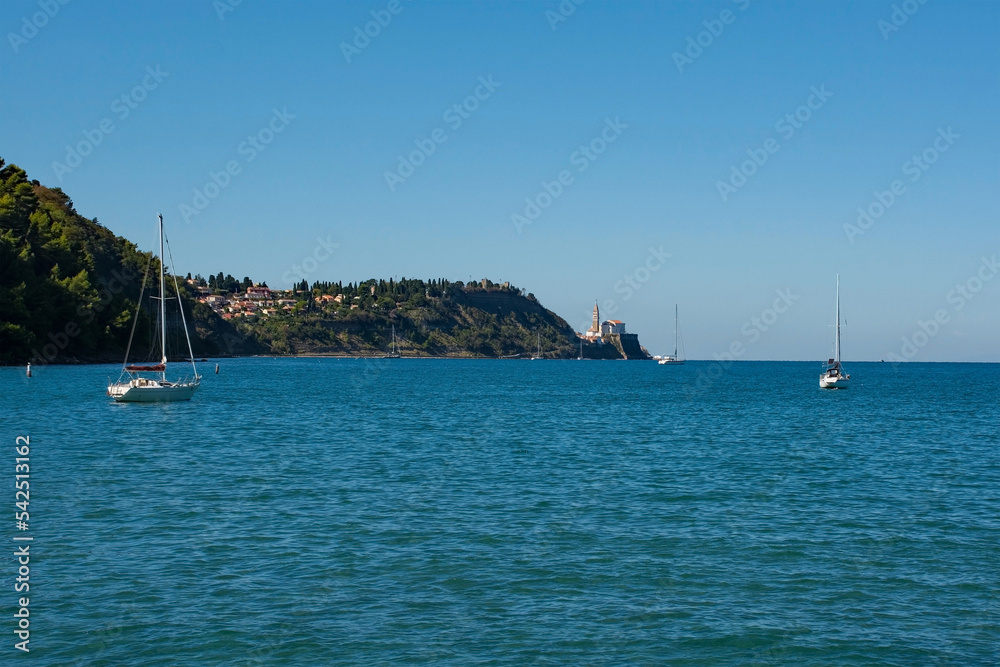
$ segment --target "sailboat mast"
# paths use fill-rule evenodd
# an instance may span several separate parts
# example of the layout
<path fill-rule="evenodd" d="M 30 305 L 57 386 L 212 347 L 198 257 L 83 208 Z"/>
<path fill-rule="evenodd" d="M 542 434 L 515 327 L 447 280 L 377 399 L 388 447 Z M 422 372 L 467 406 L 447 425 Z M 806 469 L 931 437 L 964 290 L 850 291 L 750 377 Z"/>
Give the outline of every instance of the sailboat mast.
<path fill-rule="evenodd" d="M 678 350 L 678 306 L 679 305 L 675 304 L 675 343 L 674 356 L 675 360 L 677 358 Z"/>
<path fill-rule="evenodd" d="M 164 366 L 163 377 L 165 380 L 166 376 L 165 365 L 167 361 L 166 348 L 166 334 L 165 293 L 164 268 L 165 257 L 164 252 L 163 220 L 162 214 L 158 214 L 158 225 L 160 250 L 159 254 L 160 258 L 160 269 L 159 273 L 160 291 L 160 317 L 161 339 L 161 349 L 162 357 L 161 362 Z"/>
<path fill-rule="evenodd" d="M 841 344 L 840 327 L 839 302 L 839 274 L 837 274 L 836 306 L 836 334 L 835 357 L 836 362 L 839 364 L 841 359 L 841 353 L 840 348 Z"/>

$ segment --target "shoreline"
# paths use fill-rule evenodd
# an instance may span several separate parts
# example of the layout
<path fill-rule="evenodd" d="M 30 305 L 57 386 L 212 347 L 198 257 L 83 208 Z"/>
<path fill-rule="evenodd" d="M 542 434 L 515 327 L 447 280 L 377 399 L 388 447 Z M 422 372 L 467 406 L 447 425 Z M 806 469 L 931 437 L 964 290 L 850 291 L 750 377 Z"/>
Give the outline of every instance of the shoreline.
<path fill-rule="evenodd" d="M 302 354 L 300 355 L 243 355 L 219 356 L 196 358 L 195 363 L 207 363 L 230 359 L 314 359 L 374 360 L 393 359 L 378 355 L 352 355 Z M 399 359 L 431 360 L 436 359 L 459 360 L 531 361 L 530 356 L 508 357 L 498 357 L 459 355 L 419 355 L 409 356 L 403 355 Z M 120 365 L 121 361 L 95 360 L 79 360 L 75 359 L 55 362 L 30 362 L 33 368 L 49 366 Z M 587 361 L 655 361 L 651 359 L 583 359 Z M 578 361 L 576 357 L 555 357 L 539 359 L 547 361 Z M 18 364 L 0 364 L 0 367 L 15 368 L 25 368 L 26 362 Z M 189 364 L 190 360 L 169 360 L 169 364 Z"/>
<path fill-rule="evenodd" d="M 302 354 L 300 355 L 240 355 L 203 357 L 195 360 L 196 364 L 218 362 L 229 359 L 316 359 L 361 360 L 385 360 L 392 359 L 380 356 L 317 354 Z M 456 360 L 532 361 L 529 356 L 513 357 L 496 357 L 461 355 L 415 355 L 398 357 L 399 359 L 422 360 L 433 360 L 437 359 Z M 74 366 L 119 365 L 120 361 L 99 361 L 68 360 L 57 362 L 30 362 L 33 368 L 52 366 Z M 760 360 L 741 359 L 724 362 L 731 363 L 812 363 L 822 365 L 823 360 Z M 1000 364 L 1000 360 L 995 361 L 913 361 L 899 362 L 906 364 Z M 657 361 L 653 359 L 610 359 L 586 358 L 582 361 L 606 361 L 611 362 L 634 361 Z M 843 362 L 846 364 L 893 363 L 882 360 L 855 360 Z M 687 363 L 724 363 L 714 359 L 685 359 Z M 553 358 L 537 359 L 543 361 L 581 361 L 577 357 Z M 26 362 L 17 364 L 0 364 L 0 368 L 26 368 Z M 188 364 L 189 360 L 173 360 L 170 364 Z"/>

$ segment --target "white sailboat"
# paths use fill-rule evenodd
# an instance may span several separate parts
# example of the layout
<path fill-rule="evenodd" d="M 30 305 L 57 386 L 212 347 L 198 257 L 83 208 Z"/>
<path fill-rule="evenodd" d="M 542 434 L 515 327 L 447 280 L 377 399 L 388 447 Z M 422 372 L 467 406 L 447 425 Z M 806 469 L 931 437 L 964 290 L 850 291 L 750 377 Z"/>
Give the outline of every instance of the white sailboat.
<path fill-rule="evenodd" d="M 850 375 L 845 372 L 841 363 L 841 345 L 839 303 L 839 273 L 837 279 L 836 318 L 835 357 L 828 360 L 825 370 L 820 376 L 818 385 L 822 388 L 848 388 L 850 384 Z"/>
<path fill-rule="evenodd" d="M 391 352 L 387 353 L 383 358 L 400 358 L 401 356 L 399 352 L 397 347 L 394 326 L 393 324 L 392 329 L 392 343 Z"/>
<path fill-rule="evenodd" d="M 538 360 L 542 359 L 541 353 L 540 340 L 540 333 L 536 333 L 537 349 L 536 355 L 532 357 L 531 356 L 531 360 Z"/>
<path fill-rule="evenodd" d="M 165 263 L 163 221 L 162 215 L 158 215 L 158 229 L 160 249 L 159 259 L 159 298 L 159 312 L 160 346 L 161 358 L 159 364 L 129 364 L 128 359 L 135 333 L 135 324 L 138 320 L 138 306 L 121 374 L 117 382 L 109 383 L 106 393 L 118 402 L 169 402 L 189 400 L 198 388 L 201 379 L 196 369 L 177 282 L 176 274 L 172 275 L 190 360 L 193 376 L 170 382 L 167 378 L 166 325 L 166 299 L 164 269 Z M 142 296 L 140 292 L 139 303 L 141 304 Z M 171 256 L 171 269 L 173 264 Z"/>
<path fill-rule="evenodd" d="M 670 364 L 683 364 L 684 360 L 678 354 L 678 342 L 679 338 L 678 319 L 678 311 L 677 304 L 675 304 L 675 345 L 673 355 L 666 355 L 659 359 L 659 364 L 663 365 Z"/>

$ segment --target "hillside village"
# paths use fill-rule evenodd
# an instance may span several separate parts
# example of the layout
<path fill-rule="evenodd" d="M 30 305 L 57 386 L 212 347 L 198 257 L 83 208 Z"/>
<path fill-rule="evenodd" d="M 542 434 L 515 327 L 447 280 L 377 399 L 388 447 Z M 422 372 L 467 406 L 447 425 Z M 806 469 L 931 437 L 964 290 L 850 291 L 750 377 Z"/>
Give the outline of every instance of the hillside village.
<path fill-rule="evenodd" d="M 596 321 L 589 332 L 577 332 L 561 317 L 545 308 L 532 294 L 510 284 L 487 279 L 466 283 L 444 279 L 373 279 L 352 283 L 303 281 L 287 289 L 272 289 L 265 283 L 218 273 L 207 277 L 186 275 L 181 291 L 192 333 L 192 349 L 197 356 L 286 355 L 301 354 L 373 356 L 386 354 L 393 339 L 405 356 L 572 359 L 649 359 L 635 335 L 626 333 L 623 321 Z M 0 333 L 0 363 L 68 363 L 120 361 L 134 333 L 139 341 L 151 340 L 156 320 L 147 301 L 141 299 L 144 276 L 154 258 L 96 221 L 78 214 L 68 194 L 29 179 L 25 171 L 0 159 L 0 198 L 9 204 L 0 213 L 0 252 L 5 264 L 0 280 L 0 297 L 5 305 Z"/>
<path fill-rule="evenodd" d="M 435 280 L 424 286 L 424 281 L 371 280 L 355 285 L 348 284 L 344 293 L 341 283 L 317 283 L 310 287 L 305 281 L 291 290 L 270 289 L 266 283 L 257 284 L 246 278 L 240 283 L 230 277 L 218 279 L 217 284 L 235 285 L 239 289 L 212 288 L 200 275 L 193 278 L 189 276 L 185 282 L 197 302 L 208 306 L 223 319 L 265 318 L 280 314 L 323 313 L 334 315 L 339 311 L 365 309 L 369 307 L 384 310 L 401 307 L 405 304 L 422 305 L 419 297 L 414 304 L 413 282 L 421 283 L 424 300 L 443 295 L 443 291 L 454 287 L 466 291 L 503 291 L 523 294 L 523 290 L 512 288 L 509 282 L 497 284 L 487 279 L 467 285 L 461 282 L 453 283 L 442 280 L 443 290 Z"/>
<path fill-rule="evenodd" d="M 496 284 L 488 279 L 467 283 L 443 280 L 371 280 L 348 284 L 316 282 L 311 286 L 304 281 L 291 289 L 279 290 L 246 278 L 242 281 L 220 274 L 207 281 L 199 275 L 185 281 L 195 300 L 211 309 L 214 314 L 271 347 L 271 352 L 328 354 L 372 352 L 388 344 L 391 329 L 395 330 L 402 352 L 416 355 L 529 356 L 532 351 L 548 358 L 600 358 L 649 359 L 649 355 L 639 343 L 637 335 L 626 333 L 624 321 L 614 320 L 601 321 L 595 304 L 592 325 L 586 332 L 575 332 L 565 321 L 542 307 L 533 296 L 505 282 Z"/>
<path fill-rule="evenodd" d="M 279 311 L 291 313 L 298 302 L 299 293 L 294 290 L 272 290 L 265 285 L 254 284 L 246 288 L 244 292 L 238 292 L 226 294 L 219 294 L 207 286 L 203 286 L 193 279 L 187 279 L 187 283 L 197 302 L 205 304 L 224 319 L 255 317 L 267 317 L 275 314 Z M 324 304 L 331 302 L 339 304 L 343 301 L 343 294 L 336 297 L 325 295 L 319 300 Z"/>

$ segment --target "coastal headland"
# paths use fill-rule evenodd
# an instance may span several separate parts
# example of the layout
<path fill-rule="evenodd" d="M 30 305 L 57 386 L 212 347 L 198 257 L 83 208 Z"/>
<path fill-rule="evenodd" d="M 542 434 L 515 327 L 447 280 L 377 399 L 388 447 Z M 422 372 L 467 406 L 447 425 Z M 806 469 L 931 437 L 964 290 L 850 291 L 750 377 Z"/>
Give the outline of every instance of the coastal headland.
<path fill-rule="evenodd" d="M 258 356 L 383 356 L 394 341 L 402 357 L 590 359 L 651 359 L 634 334 L 615 329 L 596 336 L 577 333 L 563 318 L 543 306 L 529 291 L 487 279 L 468 283 L 444 279 L 370 279 L 353 282 L 303 281 L 287 289 L 273 289 L 246 276 L 240 279 L 221 272 L 216 274 L 177 276 L 195 357 Z M 132 321 L 142 286 L 158 269 L 158 260 L 92 219 L 80 215 L 65 192 L 29 180 L 25 171 L 0 159 L 0 321 L 0 363 L 110 363 L 122 361 L 133 325 L 137 346 L 152 340 L 154 321 L 147 302 Z M 140 357 L 148 351 L 132 349 Z"/>

